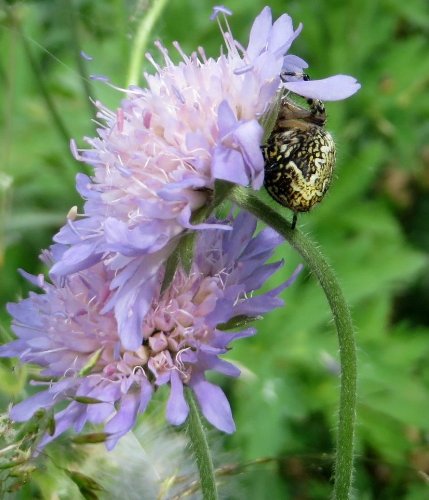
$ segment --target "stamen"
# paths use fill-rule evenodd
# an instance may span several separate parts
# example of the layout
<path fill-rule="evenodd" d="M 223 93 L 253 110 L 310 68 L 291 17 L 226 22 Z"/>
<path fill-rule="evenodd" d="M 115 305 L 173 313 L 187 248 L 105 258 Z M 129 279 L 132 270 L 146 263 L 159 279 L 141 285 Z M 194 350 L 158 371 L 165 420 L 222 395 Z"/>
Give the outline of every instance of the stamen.
<path fill-rule="evenodd" d="M 166 66 L 171 66 L 174 64 L 169 56 L 167 48 L 163 46 L 161 42 L 158 40 L 154 42 L 154 44 L 158 49 L 161 53 L 163 55 Z"/>
<path fill-rule="evenodd" d="M 197 50 L 198 50 L 198 54 L 199 53 L 204 64 L 206 64 L 208 61 L 206 54 L 203 47 L 199 46 Z"/>
<path fill-rule="evenodd" d="M 223 17 L 232 15 L 232 11 L 224 6 L 214 6 L 213 9 L 213 11 L 210 17 L 210 20 L 214 21 L 212 20 L 218 19 L 219 14 L 223 14 Z"/>
<path fill-rule="evenodd" d="M 146 59 L 152 64 L 157 71 L 158 72 L 162 71 L 161 70 L 161 67 L 156 62 L 153 57 L 151 53 L 150 52 L 146 52 L 145 55 Z"/>
<path fill-rule="evenodd" d="M 172 45 L 173 45 L 182 58 L 184 62 L 189 62 L 189 58 L 188 56 L 183 50 L 180 45 L 178 41 L 173 41 Z"/>
<path fill-rule="evenodd" d="M 94 58 L 82 50 L 80 52 L 81 57 L 87 61 L 92 61 L 93 59 Z"/>
<path fill-rule="evenodd" d="M 73 156 L 75 160 L 80 161 L 82 161 L 82 158 L 78 150 L 76 141 L 73 139 L 71 139 L 70 142 L 70 149 Z"/>
<path fill-rule="evenodd" d="M 139 372 L 147 379 L 147 376 L 144 369 L 141 365 L 137 365 L 139 366 L 135 366 L 132 371 L 132 374 L 135 375 Z"/>
<path fill-rule="evenodd" d="M 89 79 L 91 80 L 104 82 L 105 83 L 109 82 L 109 78 L 104 75 L 100 75 L 92 74 L 93 75 L 89 75 Z"/>

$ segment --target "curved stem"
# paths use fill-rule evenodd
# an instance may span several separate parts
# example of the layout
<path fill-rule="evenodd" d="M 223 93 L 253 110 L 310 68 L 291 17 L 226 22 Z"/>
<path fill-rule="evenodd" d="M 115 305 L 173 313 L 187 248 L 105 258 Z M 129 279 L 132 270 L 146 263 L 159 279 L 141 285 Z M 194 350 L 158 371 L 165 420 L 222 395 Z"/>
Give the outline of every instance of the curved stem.
<path fill-rule="evenodd" d="M 201 487 L 204 500 L 217 500 L 218 497 L 213 464 L 207 439 L 203 425 L 198 407 L 191 390 L 186 388 L 186 398 L 190 408 L 190 412 L 187 422 L 187 428 L 192 448 L 195 454 L 200 477 Z"/>
<path fill-rule="evenodd" d="M 339 344 L 341 368 L 341 379 L 339 413 L 339 421 L 337 435 L 337 443 L 335 467 L 334 499 L 339 500 L 345 500 L 351 498 L 351 493 L 353 474 L 353 460 L 354 434 L 356 410 L 356 381 L 357 375 L 356 350 L 353 325 L 350 312 L 341 288 L 333 271 L 315 244 L 297 229 L 292 229 L 291 224 L 274 210 L 243 188 L 236 187 L 230 195 L 230 199 L 242 208 L 252 213 L 283 236 L 289 243 L 304 259 L 321 284 L 331 308 L 337 331 Z"/>
<path fill-rule="evenodd" d="M 132 50 L 127 81 L 127 86 L 133 85 L 137 85 L 139 81 L 139 74 L 141 70 L 144 53 L 151 31 L 157 20 L 160 16 L 167 3 L 168 0 L 153 0 L 152 4 L 145 15 L 142 19 L 139 25 Z"/>

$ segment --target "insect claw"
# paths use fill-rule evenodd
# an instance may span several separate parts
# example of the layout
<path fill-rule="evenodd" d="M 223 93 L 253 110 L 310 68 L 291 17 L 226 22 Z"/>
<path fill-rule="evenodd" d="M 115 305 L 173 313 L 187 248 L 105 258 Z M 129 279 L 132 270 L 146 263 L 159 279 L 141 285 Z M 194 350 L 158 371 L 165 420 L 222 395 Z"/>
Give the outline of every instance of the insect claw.
<path fill-rule="evenodd" d="M 296 212 L 293 212 L 293 216 L 291 224 L 291 229 L 294 230 L 296 226 L 298 215 Z"/>

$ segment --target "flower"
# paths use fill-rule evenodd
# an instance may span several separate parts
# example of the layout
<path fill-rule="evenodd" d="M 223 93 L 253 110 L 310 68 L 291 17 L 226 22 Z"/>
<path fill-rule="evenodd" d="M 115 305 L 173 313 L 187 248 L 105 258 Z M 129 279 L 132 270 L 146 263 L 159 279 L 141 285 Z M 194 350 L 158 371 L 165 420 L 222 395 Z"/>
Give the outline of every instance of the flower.
<path fill-rule="evenodd" d="M 221 330 L 235 318 L 253 318 L 283 304 L 278 294 L 292 282 L 296 275 L 275 289 L 259 295 L 253 295 L 283 262 L 265 263 L 283 239 L 271 229 L 264 229 L 255 236 L 256 218 L 242 211 L 236 218 L 221 222 L 232 227 L 232 231 L 214 230 L 200 235 L 196 245 L 195 256 L 189 275 L 179 266 L 169 287 L 161 293 L 162 269 L 157 276 L 157 291 L 140 331 L 140 343 L 133 349 L 126 348 L 119 334 L 117 321 L 112 311 L 103 312 L 112 294 L 111 285 L 114 273 L 101 263 L 67 277 L 63 284 L 45 282 L 42 276 L 27 278 L 44 289 L 42 294 L 31 293 L 28 298 L 8 306 L 17 340 L 0 347 L 0 357 L 18 357 L 24 362 L 42 366 L 42 375 L 51 379 L 44 390 L 17 404 L 11 411 L 11 418 L 16 421 L 26 421 L 40 408 L 50 408 L 59 403 L 64 407 L 55 414 L 56 428 L 54 436 L 42 438 L 41 446 L 70 428 L 81 431 L 86 422 L 97 424 L 104 423 L 104 430 L 109 435 L 106 444 L 109 449 L 134 426 L 138 414 L 143 413 L 157 388 L 167 385 L 171 388 L 166 411 L 167 420 L 174 425 L 180 425 L 186 420 L 189 410 L 184 394 L 185 385 L 193 391 L 204 416 L 212 425 L 230 434 L 235 428 L 228 401 L 221 388 L 205 380 L 205 372 L 209 370 L 235 377 L 241 372 L 232 364 L 218 357 L 226 352 L 231 341 L 255 334 L 254 327 L 231 332 Z"/>
<path fill-rule="evenodd" d="M 94 168 L 91 178 L 80 173 L 77 178 L 77 189 L 85 201 L 83 218 L 70 219 L 53 239 L 64 246 L 61 258 L 56 261 L 50 275 L 57 279 L 90 267 L 103 260 L 104 266 L 116 273 L 111 282 L 112 294 L 105 308 L 114 310 L 122 340 L 129 336 L 128 347 L 133 348 L 144 318 L 149 309 L 156 285 L 159 268 L 173 251 L 183 231 L 214 229 L 213 223 L 192 224 L 191 216 L 199 209 L 211 203 L 215 180 L 219 179 L 259 189 L 263 185 L 264 163 L 260 147 L 264 130 L 259 122 L 282 86 L 292 90 L 297 86 L 302 94 L 319 98 L 324 95 L 334 98 L 355 92 L 358 88 L 347 77 L 333 80 L 334 87 L 322 82 L 280 81 L 279 74 L 285 70 L 302 71 L 307 65 L 302 59 L 287 53 L 303 25 L 294 30 L 291 18 L 285 13 L 273 23 L 270 9 L 266 6 L 254 21 L 247 48 L 242 47 L 233 37 L 226 18 L 231 12 L 224 7 L 215 7 L 213 16 L 219 23 L 227 51 L 216 59 L 208 58 L 202 47 L 188 57 L 177 43 L 173 44 L 183 60 L 176 65 L 160 42 L 156 44 L 164 60 L 163 66 L 147 55 L 157 71 L 154 75 L 145 74 L 147 88 L 129 87 L 119 109 L 114 113 L 97 101 L 98 117 L 103 123 L 98 130 L 98 137 L 85 139 L 90 148 L 79 151 L 73 143 L 72 149 L 75 157 Z M 141 287 L 137 291 L 135 275 L 139 276 Z"/>

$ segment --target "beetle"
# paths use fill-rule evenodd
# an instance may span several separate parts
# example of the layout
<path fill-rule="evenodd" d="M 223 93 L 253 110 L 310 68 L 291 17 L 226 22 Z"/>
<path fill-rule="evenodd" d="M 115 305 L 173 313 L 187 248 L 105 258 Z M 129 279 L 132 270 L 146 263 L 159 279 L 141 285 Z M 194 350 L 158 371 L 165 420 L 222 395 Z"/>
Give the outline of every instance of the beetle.
<path fill-rule="evenodd" d="M 322 200 L 331 183 L 336 157 L 336 150 L 334 141 L 330 133 L 325 130 L 326 120 L 326 113 L 324 103 L 317 99 L 306 99 L 309 109 L 295 103 L 287 96 L 283 96 L 276 122 L 267 142 L 262 148 L 265 164 L 264 185 L 270 196 L 279 203 L 293 211 L 292 230 L 296 225 L 298 213 L 303 212 L 308 212 L 314 205 Z M 283 72 L 280 76 L 283 81 L 289 76 L 298 76 L 298 73 Z M 309 80 L 308 75 L 302 74 L 303 80 Z"/>

